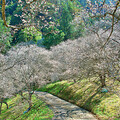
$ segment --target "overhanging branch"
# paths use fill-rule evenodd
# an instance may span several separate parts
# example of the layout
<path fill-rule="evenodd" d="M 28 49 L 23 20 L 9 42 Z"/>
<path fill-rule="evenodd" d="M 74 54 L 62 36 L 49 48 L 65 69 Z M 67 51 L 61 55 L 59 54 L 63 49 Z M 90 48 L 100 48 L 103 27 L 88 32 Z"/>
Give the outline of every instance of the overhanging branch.
<path fill-rule="evenodd" d="M 5 26 L 10 28 L 17 29 L 22 29 L 23 28 L 33 26 L 31 25 L 24 25 L 16 26 L 8 25 L 6 21 L 5 9 L 6 1 L 4 0 L 2 0 L 2 18 Z M 31 4 L 36 1 L 38 0 L 34 0 L 25 6 L 24 6 L 23 10 L 24 9 Z"/>

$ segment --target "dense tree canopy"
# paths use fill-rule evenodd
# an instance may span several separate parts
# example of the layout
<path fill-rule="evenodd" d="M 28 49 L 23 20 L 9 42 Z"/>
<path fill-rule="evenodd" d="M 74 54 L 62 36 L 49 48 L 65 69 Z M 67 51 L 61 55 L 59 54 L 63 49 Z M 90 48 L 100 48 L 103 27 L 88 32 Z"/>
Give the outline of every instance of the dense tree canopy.
<path fill-rule="evenodd" d="M 97 39 L 97 35 L 94 34 L 90 36 L 84 38 L 80 38 L 73 41 L 70 40 L 54 47 L 52 49 L 54 59 L 59 60 L 63 65 L 64 72 L 63 70 L 61 76 L 63 75 L 63 78 L 66 79 L 74 78 L 79 76 L 81 80 L 82 79 L 85 78 L 89 78 L 98 77 L 101 82 L 103 88 L 106 85 L 105 82 L 107 76 L 110 79 L 114 79 L 119 81 L 120 68 L 119 57 L 119 51 L 120 49 L 119 44 L 115 43 L 115 45 L 113 41 L 109 42 L 111 43 L 105 47 L 104 50 L 101 50 L 101 47 L 104 43 L 104 39 L 102 39 L 106 37 L 106 33 L 101 36 L 101 39 L 98 38 Z M 118 39 L 114 36 L 111 37 L 114 38 L 117 40 Z"/>
<path fill-rule="evenodd" d="M 36 88 L 44 85 L 51 82 L 54 82 L 53 79 L 51 81 L 51 75 L 56 72 L 57 68 L 58 70 L 59 63 L 51 58 L 50 56 L 51 54 L 52 53 L 42 48 L 40 48 L 35 45 L 27 46 L 24 44 L 20 45 L 18 45 L 17 48 L 12 49 L 8 52 L 6 56 L 2 56 L 1 54 L 0 65 L 0 80 L 1 84 L 0 89 L 0 100 L 1 104 L 4 102 L 5 98 L 8 98 L 15 94 L 19 92 L 21 92 L 21 95 L 29 104 L 29 108 L 31 108 L 32 104 L 31 98 L 33 93 Z M 23 97 L 22 92 L 27 90 L 29 97 L 28 99 L 24 97 Z"/>

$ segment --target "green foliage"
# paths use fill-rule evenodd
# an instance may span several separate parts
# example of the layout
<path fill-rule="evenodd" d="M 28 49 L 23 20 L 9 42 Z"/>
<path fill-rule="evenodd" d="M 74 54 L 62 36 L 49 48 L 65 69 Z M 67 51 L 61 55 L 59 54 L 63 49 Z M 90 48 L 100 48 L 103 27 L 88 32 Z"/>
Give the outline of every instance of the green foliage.
<path fill-rule="evenodd" d="M 72 4 L 68 4 L 64 2 L 62 4 L 62 11 L 60 21 L 60 28 L 65 34 L 65 38 L 64 39 L 66 40 L 70 38 L 72 38 L 73 28 L 73 26 L 69 23 L 72 22 L 73 18 L 73 14 L 72 16 L 73 13 L 70 13 L 74 11 L 73 10 L 72 6 L 69 6 Z"/>
<path fill-rule="evenodd" d="M 18 25 L 22 23 L 22 21 L 20 17 L 21 14 L 22 16 L 22 12 L 21 9 L 20 11 L 18 7 L 13 13 L 14 15 L 12 15 L 10 25 Z M 13 16 L 16 15 L 15 14 L 19 16 Z"/>
<path fill-rule="evenodd" d="M 84 29 L 85 25 L 83 21 L 79 22 L 79 24 L 76 24 L 76 22 L 74 20 L 76 16 L 75 14 L 78 12 L 80 12 L 81 8 L 82 10 L 80 3 L 77 1 L 72 2 L 69 0 L 67 1 L 69 2 L 62 2 L 62 10 L 61 17 L 59 21 L 60 21 L 60 28 L 65 34 L 64 40 L 70 39 L 74 39 L 79 37 L 82 36 L 83 36 L 85 30 Z"/>
<path fill-rule="evenodd" d="M 76 1 L 73 2 L 69 0 L 67 1 L 62 1 L 60 5 L 61 5 L 60 10 L 56 12 L 55 13 L 53 9 L 49 9 L 50 12 L 51 10 L 52 18 L 51 20 L 55 22 L 56 25 L 54 26 L 54 28 L 50 27 L 48 29 L 44 27 L 43 26 L 44 30 L 45 31 L 41 31 L 43 32 L 43 37 L 44 41 L 42 41 L 42 44 L 48 49 L 50 49 L 50 47 L 58 44 L 62 41 L 69 39 L 73 39 L 78 37 L 82 35 L 84 31 L 83 27 L 85 27 L 82 24 L 76 29 L 74 24 L 71 24 L 71 23 L 74 18 L 75 11 L 76 12 L 80 10 L 78 9 L 81 9 L 78 4 L 80 4 Z M 12 31 L 13 37 L 11 44 L 11 45 L 15 45 L 21 42 L 23 42 L 34 41 L 36 44 L 38 40 L 41 40 L 42 36 L 42 34 L 34 28 L 29 27 L 16 31 Z M 6 19 L 10 21 L 9 22 L 8 24 L 13 25 L 18 25 L 22 24 L 22 21 L 20 17 L 22 14 L 21 6 L 16 2 L 13 0 L 9 1 L 9 0 L 5 2 L 7 2 L 6 9 Z M 40 22 L 40 26 L 41 24 L 42 26 L 41 19 L 37 19 L 37 16 L 35 19 Z M 51 6 L 54 4 L 52 3 L 47 3 L 46 6 Z M 38 29 L 41 30 L 42 28 Z"/>
<path fill-rule="evenodd" d="M 27 27 L 29 28 L 25 28 L 18 31 L 14 34 L 13 40 L 11 44 L 14 45 L 19 44 L 17 43 L 25 42 L 34 41 L 36 43 L 38 43 L 36 42 L 42 38 L 42 36 L 41 32 L 37 31 L 34 27 Z"/>
<path fill-rule="evenodd" d="M 6 6 L 6 16 L 13 15 L 13 13 L 16 9 L 17 7 L 17 3 L 13 1 L 9 2 L 8 3 Z"/>
<path fill-rule="evenodd" d="M 60 30 L 55 27 L 49 27 L 48 29 L 46 28 L 44 29 L 44 33 L 47 33 L 44 35 L 43 36 L 44 39 L 42 43 L 47 49 L 50 49 L 51 46 L 54 46 L 58 44 L 63 41 L 65 34 L 61 31 L 63 30 Z"/>
<path fill-rule="evenodd" d="M 10 33 L 10 29 L 6 27 L 3 25 L 3 22 L 0 18 L 0 52 L 5 54 L 7 50 L 11 47 L 10 43 L 12 39 L 12 37 Z"/>
<path fill-rule="evenodd" d="M 32 120 L 30 119 L 39 120 L 50 120 L 53 116 L 53 112 L 47 107 L 45 103 L 40 100 L 34 95 L 33 94 L 32 99 L 33 105 L 30 111 L 24 114 L 23 115 L 24 111 L 26 111 L 28 107 L 28 105 L 25 101 L 21 99 L 20 95 L 18 95 L 15 97 L 7 100 L 7 101 L 9 105 L 9 109 L 6 109 L 6 107 L 3 103 L 2 114 L 0 115 L 0 119 L 5 120 L 3 119 L 10 120 Z"/>
<path fill-rule="evenodd" d="M 42 34 L 39 32 L 40 30 L 44 28 L 43 35 L 43 39 L 42 44 L 48 49 L 50 49 L 51 46 L 54 46 L 58 44 L 62 41 L 64 41 L 68 39 L 75 39 L 83 35 L 85 31 L 85 25 L 83 21 L 76 25 L 74 21 L 75 15 L 75 13 L 80 12 L 80 11 L 82 8 L 80 4 L 81 3 L 76 0 L 74 0 L 74 2 L 70 0 L 65 1 L 63 0 L 64 1 L 59 1 L 59 7 L 60 7 L 59 11 L 55 12 L 54 13 L 54 9 L 49 9 L 50 13 L 51 11 L 52 19 L 50 20 L 48 19 L 50 16 L 47 18 L 48 22 L 50 23 L 50 21 L 55 22 L 55 24 L 54 28 L 50 27 L 47 29 L 43 24 L 43 27 L 39 28 L 39 31 L 34 28 L 35 27 L 30 27 L 19 30 L 16 32 L 17 31 L 12 31 L 13 35 L 13 39 L 12 40 L 11 45 L 15 45 L 21 42 L 23 42 L 34 41 L 35 43 L 42 38 Z M 9 23 L 7 24 L 14 25 L 18 25 L 22 24 L 22 21 L 20 17 L 22 14 L 22 7 L 14 0 L 9 0 L 5 2 L 7 2 L 6 9 L 6 16 L 7 22 L 9 19 Z M 35 20 L 40 23 L 40 26 L 42 26 L 42 22 L 40 18 L 38 17 L 40 13 L 36 16 Z M 51 6 L 54 4 L 52 3 L 47 3 L 46 6 Z M 88 22 L 90 21 L 88 20 L 85 21 Z M 87 23 L 85 24 L 89 25 Z M 48 24 L 47 28 L 49 26 Z M 56 3 L 57 5 L 57 0 Z"/>

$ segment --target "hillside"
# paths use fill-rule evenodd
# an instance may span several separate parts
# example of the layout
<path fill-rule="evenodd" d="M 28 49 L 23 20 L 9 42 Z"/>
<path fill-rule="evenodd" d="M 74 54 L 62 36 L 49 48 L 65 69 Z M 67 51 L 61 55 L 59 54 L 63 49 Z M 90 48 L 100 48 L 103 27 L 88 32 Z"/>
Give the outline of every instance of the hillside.
<path fill-rule="evenodd" d="M 50 84 L 39 89 L 39 90 L 48 92 L 57 96 L 68 101 L 77 105 L 85 109 L 90 111 L 96 115 L 100 120 L 119 120 L 120 118 L 120 97 L 119 97 L 111 91 L 105 92 L 101 92 L 101 90 L 99 84 L 99 83 L 88 82 L 90 81 L 88 80 L 84 80 L 86 79 L 79 81 L 78 80 L 75 84 L 73 81 L 61 81 L 53 83 Z M 119 91 L 120 87 L 120 84 L 115 83 L 117 84 L 117 85 L 115 89 L 119 88 L 118 89 Z M 109 86 L 108 83 L 107 85 Z"/>

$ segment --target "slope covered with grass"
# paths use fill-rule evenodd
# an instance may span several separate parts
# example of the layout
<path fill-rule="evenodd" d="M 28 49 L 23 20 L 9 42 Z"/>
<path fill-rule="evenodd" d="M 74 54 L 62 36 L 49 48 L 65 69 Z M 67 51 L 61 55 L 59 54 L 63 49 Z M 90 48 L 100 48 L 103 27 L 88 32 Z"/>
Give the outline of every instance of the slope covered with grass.
<path fill-rule="evenodd" d="M 102 120 L 120 120 L 120 99 L 117 95 L 112 92 L 108 91 L 107 93 L 102 93 L 101 91 L 100 84 L 98 83 L 93 82 L 89 82 L 89 80 L 82 80 L 75 83 L 72 81 L 61 81 L 54 83 L 50 84 L 39 89 L 41 91 L 45 91 L 53 94 L 59 97 L 75 104 L 85 109 L 90 111 L 95 114 L 96 114 L 96 116 Z M 117 86 L 119 90 L 120 86 L 118 83 Z M 116 87 L 115 89 L 117 89 Z"/>
<path fill-rule="evenodd" d="M 3 105 L 2 110 L 2 114 L 0 116 L 0 120 L 51 120 L 52 116 L 53 118 L 53 114 L 52 110 L 51 110 L 46 106 L 44 102 L 43 102 L 34 95 L 33 94 L 32 101 L 33 101 L 33 105 L 30 111 L 26 113 L 24 112 L 27 110 L 28 106 L 29 105 L 25 102 L 27 101 L 21 100 L 21 99 L 20 95 L 17 95 L 17 96 L 7 100 L 7 101 L 9 105 L 9 109 L 8 110 L 4 104 Z"/>

